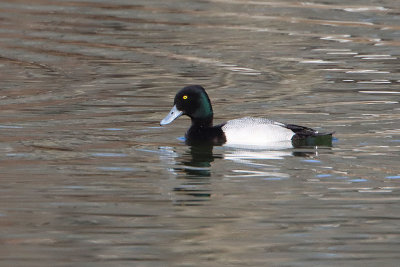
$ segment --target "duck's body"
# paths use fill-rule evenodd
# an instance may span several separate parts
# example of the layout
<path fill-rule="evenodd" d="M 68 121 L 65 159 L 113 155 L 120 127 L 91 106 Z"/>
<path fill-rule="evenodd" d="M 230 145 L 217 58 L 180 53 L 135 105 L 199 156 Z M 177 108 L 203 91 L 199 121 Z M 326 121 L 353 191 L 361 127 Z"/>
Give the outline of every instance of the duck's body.
<path fill-rule="evenodd" d="M 186 143 L 190 145 L 199 144 L 226 145 L 245 145 L 266 146 L 273 144 L 307 138 L 309 137 L 332 136 L 332 134 L 320 133 L 310 128 L 291 124 L 285 124 L 262 118 L 247 117 L 238 119 L 230 120 L 225 123 L 219 125 L 213 126 L 213 113 L 211 103 L 208 96 L 203 87 L 196 85 L 188 86 L 180 90 L 176 95 L 174 101 L 174 106 L 166 117 L 161 121 L 160 125 L 166 125 L 182 115 L 187 115 L 192 119 L 192 124 L 186 134 Z"/>

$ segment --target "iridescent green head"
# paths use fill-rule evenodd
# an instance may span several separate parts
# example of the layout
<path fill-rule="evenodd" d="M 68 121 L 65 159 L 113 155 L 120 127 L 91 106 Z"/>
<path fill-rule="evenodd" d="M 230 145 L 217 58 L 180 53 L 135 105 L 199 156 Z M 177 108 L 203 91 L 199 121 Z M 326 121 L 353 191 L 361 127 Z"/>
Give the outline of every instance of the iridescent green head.
<path fill-rule="evenodd" d="M 165 125 L 170 123 L 174 120 L 182 115 L 186 115 L 190 117 L 193 123 L 197 123 L 212 124 L 213 114 L 211 103 L 207 94 L 202 86 L 198 85 L 192 85 L 182 88 L 176 95 L 174 101 L 174 105 L 169 113 L 160 123 L 161 125 Z"/>

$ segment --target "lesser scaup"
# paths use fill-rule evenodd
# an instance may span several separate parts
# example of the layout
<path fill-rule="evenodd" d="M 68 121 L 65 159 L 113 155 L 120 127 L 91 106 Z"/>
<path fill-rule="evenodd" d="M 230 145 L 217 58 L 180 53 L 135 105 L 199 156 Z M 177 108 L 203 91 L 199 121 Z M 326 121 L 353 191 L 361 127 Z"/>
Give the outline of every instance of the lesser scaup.
<path fill-rule="evenodd" d="M 228 121 L 219 125 L 213 126 L 213 112 L 210 100 L 204 88 L 199 85 L 192 85 L 183 88 L 176 94 L 173 107 L 169 113 L 160 123 L 160 125 L 165 125 L 170 123 L 182 115 L 186 115 L 191 118 L 192 124 L 185 136 L 187 145 L 201 144 L 224 145 L 262 145 L 267 146 L 271 144 L 282 142 L 288 142 L 311 137 L 328 136 L 331 140 L 332 133 L 321 133 L 311 128 L 290 124 L 285 124 L 262 118 L 245 117 Z"/>

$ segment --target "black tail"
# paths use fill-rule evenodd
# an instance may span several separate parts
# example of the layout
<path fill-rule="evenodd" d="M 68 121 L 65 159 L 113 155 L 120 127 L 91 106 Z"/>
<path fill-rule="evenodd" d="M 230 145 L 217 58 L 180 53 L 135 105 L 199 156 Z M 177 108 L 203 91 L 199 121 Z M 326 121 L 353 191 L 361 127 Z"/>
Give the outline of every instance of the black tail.
<path fill-rule="evenodd" d="M 335 132 L 325 133 L 327 132 L 321 133 L 311 128 L 306 127 L 297 125 L 290 124 L 286 124 L 285 127 L 293 131 L 295 134 L 292 139 L 292 142 L 295 147 L 304 146 L 332 146 L 332 136 Z"/>

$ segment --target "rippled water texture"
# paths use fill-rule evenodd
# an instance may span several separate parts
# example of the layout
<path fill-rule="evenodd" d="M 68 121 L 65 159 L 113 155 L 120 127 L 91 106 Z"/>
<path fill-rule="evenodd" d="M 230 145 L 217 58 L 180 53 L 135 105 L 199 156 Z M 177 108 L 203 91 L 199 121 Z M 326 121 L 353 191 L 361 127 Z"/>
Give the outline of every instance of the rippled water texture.
<path fill-rule="evenodd" d="M 398 266 L 400 259 L 400 110 L 399 105 L 400 89 L 400 1 L 254 1 L 232 0 L 187 1 L 141 0 L 96 1 L 4 0 L 0 2 L 0 180 L 0 266 L 363 266 Z M 159 122 L 170 109 L 176 91 L 187 84 L 201 84 L 206 88 L 213 103 L 216 122 L 254 115 L 337 133 L 332 147 L 310 147 L 294 149 L 264 149 L 188 147 L 181 140 L 191 121 L 183 117 L 165 127 L 160 127 Z"/>

